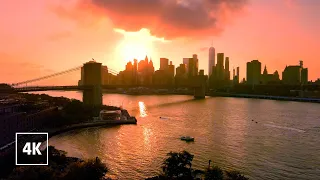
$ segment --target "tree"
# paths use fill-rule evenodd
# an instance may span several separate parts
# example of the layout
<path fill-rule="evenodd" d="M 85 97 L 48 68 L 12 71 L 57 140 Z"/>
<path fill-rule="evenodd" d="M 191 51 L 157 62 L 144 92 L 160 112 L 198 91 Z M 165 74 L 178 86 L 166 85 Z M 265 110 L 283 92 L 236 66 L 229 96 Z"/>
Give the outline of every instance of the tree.
<path fill-rule="evenodd" d="M 66 152 L 61 150 L 55 149 L 55 147 L 51 146 L 49 146 L 48 149 L 48 153 L 49 157 L 48 159 L 52 162 L 56 163 L 57 164 L 66 164 L 67 160 L 66 154 L 67 154 Z"/>
<path fill-rule="evenodd" d="M 46 180 L 54 180 L 57 178 L 53 169 L 49 167 L 45 166 L 22 166 L 15 169 L 14 170 L 8 179 L 11 180 L 41 180 L 45 179 Z"/>
<path fill-rule="evenodd" d="M 191 175 L 192 169 L 191 170 L 192 162 L 194 156 L 188 152 L 186 151 L 184 151 L 179 153 L 175 152 L 171 152 L 166 155 L 169 156 L 163 163 L 162 169 L 166 177 L 172 178 L 173 177 L 183 177 L 187 178 L 192 176 Z"/>
<path fill-rule="evenodd" d="M 238 171 L 226 171 L 226 180 L 246 180 L 250 179 L 245 177 L 246 176 L 240 175 L 242 174 Z"/>
<path fill-rule="evenodd" d="M 218 168 L 220 167 L 214 166 L 212 167 L 210 167 L 206 170 L 205 175 L 205 180 L 223 180 L 223 173 L 222 169 Z"/>
<path fill-rule="evenodd" d="M 86 179 L 95 180 L 99 180 L 103 178 L 107 172 L 108 171 L 107 168 L 104 163 L 103 164 L 99 158 L 94 159 L 96 160 L 92 159 L 85 162 L 76 162 L 71 165 L 70 164 L 70 168 L 66 175 L 63 178 L 63 179 L 68 180 L 88 180 Z"/>

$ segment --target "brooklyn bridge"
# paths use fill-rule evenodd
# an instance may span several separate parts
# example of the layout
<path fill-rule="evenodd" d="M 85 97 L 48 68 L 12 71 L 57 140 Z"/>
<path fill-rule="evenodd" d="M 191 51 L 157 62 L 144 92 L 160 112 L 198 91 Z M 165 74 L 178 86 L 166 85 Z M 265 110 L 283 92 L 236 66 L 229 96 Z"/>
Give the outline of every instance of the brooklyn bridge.
<path fill-rule="evenodd" d="M 24 92 L 47 91 L 52 91 L 56 90 L 60 91 L 67 90 L 75 90 L 83 92 L 83 103 L 87 105 L 97 106 L 102 105 L 103 89 L 131 88 L 138 87 L 154 87 L 153 85 L 119 84 L 102 84 L 102 74 L 103 68 L 107 67 L 101 65 L 103 64 L 95 61 L 90 61 L 80 66 L 59 72 L 40 77 L 11 84 L 14 89 L 0 89 L 0 92 L 4 93 L 17 92 Z M 82 72 L 81 82 L 76 85 L 61 86 L 57 85 L 53 86 L 27 86 L 30 84 L 51 78 L 68 74 L 79 70 L 83 71 Z M 206 90 L 206 77 L 203 73 L 193 77 L 189 81 L 184 83 L 184 85 L 179 87 L 189 88 L 194 90 L 194 98 L 205 98 Z M 112 75 L 116 76 L 120 73 L 110 68 L 106 69 Z M 156 87 L 159 88 L 166 88 L 165 84 L 163 87 Z"/>

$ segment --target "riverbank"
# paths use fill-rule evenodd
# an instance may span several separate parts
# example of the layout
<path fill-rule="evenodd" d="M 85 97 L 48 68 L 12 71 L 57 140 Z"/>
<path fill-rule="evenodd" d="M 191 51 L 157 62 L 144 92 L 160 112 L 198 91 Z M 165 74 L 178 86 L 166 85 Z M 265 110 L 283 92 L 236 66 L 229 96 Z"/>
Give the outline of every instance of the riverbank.
<path fill-rule="evenodd" d="M 46 95 L 19 93 L 19 94 L 8 96 L 3 99 L 9 102 L 3 106 L 8 109 L 0 118 L 1 122 L 7 123 L 10 128 L 9 129 L 4 129 L 6 141 L 1 144 L 0 150 L 0 154 L 4 155 L 8 153 L 8 151 L 14 151 L 15 139 L 15 132 L 48 132 L 50 137 L 57 134 L 71 130 L 90 127 L 114 125 L 129 124 L 136 124 L 137 122 L 136 118 L 129 115 L 128 111 L 120 107 L 103 105 L 100 107 L 93 107 L 85 106 L 82 102 L 78 100 L 59 97 L 53 97 Z M 97 121 L 92 117 L 98 117 L 101 110 L 113 111 L 116 110 L 121 111 L 121 117 L 119 120 Z M 47 113 L 48 109 L 49 109 L 51 113 Z M 25 116 L 17 116 L 22 114 Z M 6 127 L 6 124 L 3 125 Z"/>
<path fill-rule="evenodd" d="M 285 101 L 308 102 L 315 103 L 320 103 L 320 99 L 314 98 L 308 98 L 296 97 L 278 96 L 260 95 L 245 94 L 227 93 L 219 93 L 215 92 L 217 93 L 212 93 L 208 96 L 217 97 L 227 97 L 244 98 L 262 99 L 276 100 Z"/>
<path fill-rule="evenodd" d="M 104 121 L 99 121 L 83 123 L 76 124 L 70 125 L 69 126 L 57 129 L 49 129 L 44 132 L 48 132 L 49 136 L 49 138 L 56 135 L 66 132 L 78 129 L 93 127 L 98 127 L 111 126 L 127 124 L 137 124 L 137 121 L 135 117 L 131 117 L 133 118 L 130 120 Z"/>

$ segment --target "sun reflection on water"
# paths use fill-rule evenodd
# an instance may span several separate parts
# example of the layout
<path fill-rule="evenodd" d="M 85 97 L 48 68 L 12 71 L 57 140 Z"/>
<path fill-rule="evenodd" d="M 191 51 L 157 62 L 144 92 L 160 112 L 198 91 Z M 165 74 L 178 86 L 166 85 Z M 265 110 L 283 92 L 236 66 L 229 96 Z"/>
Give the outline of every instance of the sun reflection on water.
<path fill-rule="evenodd" d="M 140 100 L 138 104 L 139 104 L 140 117 L 144 117 L 148 116 L 146 108 L 145 103 L 141 101 Z"/>
<path fill-rule="evenodd" d="M 151 129 L 144 127 L 143 128 L 143 134 L 145 147 L 149 150 L 151 149 L 150 138 L 150 136 L 154 133 L 152 133 Z"/>

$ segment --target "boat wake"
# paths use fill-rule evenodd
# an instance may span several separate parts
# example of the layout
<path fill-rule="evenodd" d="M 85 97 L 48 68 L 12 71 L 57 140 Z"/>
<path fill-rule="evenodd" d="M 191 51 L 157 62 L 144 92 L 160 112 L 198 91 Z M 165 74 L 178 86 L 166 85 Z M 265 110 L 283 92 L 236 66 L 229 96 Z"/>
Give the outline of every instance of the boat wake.
<path fill-rule="evenodd" d="M 295 131 L 302 133 L 303 133 L 306 131 L 299 129 L 289 127 L 281 126 L 270 124 L 264 124 L 265 126 L 281 129 L 283 129 Z"/>

